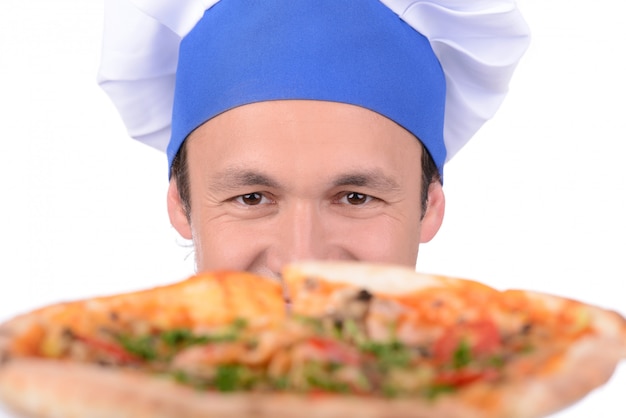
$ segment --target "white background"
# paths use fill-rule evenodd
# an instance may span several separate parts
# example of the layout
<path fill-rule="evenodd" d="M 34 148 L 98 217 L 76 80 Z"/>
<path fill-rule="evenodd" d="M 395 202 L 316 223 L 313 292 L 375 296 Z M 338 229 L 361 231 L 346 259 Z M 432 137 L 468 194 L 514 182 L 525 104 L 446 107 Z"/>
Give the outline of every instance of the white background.
<path fill-rule="evenodd" d="M 418 270 L 478 279 L 499 288 L 530 288 L 579 299 L 626 313 L 626 171 L 623 154 L 626 125 L 626 61 L 624 7 L 616 0 L 520 0 L 520 6 L 532 30 L 534 39 L 511 84 L 511 91 L 499 113 L 446 168 L 447 213 L 442 229 L 434 241 L 421 248 Z M 178 280 L 193 273 L 193 254 L 168 223 L 165 204 L 167 177 L 165 156 L 130 139 L 107 96 L 95 85 L 101 34 L 102 3 L 94 0 L 1 0 L 0 11 L 0 321 L 42 305 L 65 300 L 130 290 Z M 609 384 L 560 414 L 558 418 L 625 417 L 626 368 L 624 363 Z"/>

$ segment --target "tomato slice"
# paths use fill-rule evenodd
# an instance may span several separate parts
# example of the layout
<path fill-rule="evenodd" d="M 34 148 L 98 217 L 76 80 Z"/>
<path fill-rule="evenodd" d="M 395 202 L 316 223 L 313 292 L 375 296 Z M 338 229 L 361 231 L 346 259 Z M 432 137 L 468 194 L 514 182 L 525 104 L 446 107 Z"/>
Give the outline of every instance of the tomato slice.
<path fill-rule="evenodd" d="M 463 323 L 451 328 L 447 329 L 444 333 L 435 343 L 433 347 L 433 355 L 436 361 L 443 363 L 451 362 L 455 353 L 463 342 L 469 345 L 472 356 L 482 356 L 496 353 L 501 348 L 502 344 L 501 337 L 498 329 L 492 321 L 486 320 L 482 320 L 467 323 Z"/>
<path fill-rule="evenodd" d="M 359 364 L 360 358 L 359 354 L 350 347 L 331 339 L 319 337 L 313 337 L 308 340 L 309 344 L 319 350 L 327 360 L 339 363 L 351 365 L 355 365 Z"/>
<path fill-rule="evenodd" d="M 480 380 L 487 381 L 496 379 L 499 376 L 496 370 L 490 368 L 482 370 L 464 369 L 441 372 L 434 380 L 435 384 L 455 387 L 459 387 L 473 383 Z"/>
<path fill-rule="evenodd" d="M 96 351 L 105 354 L 122 363 L 135 363 L 140 361 L 139 357 L 127 352 L 124 348 L 117 344 L 92 337 L 83 336 L 79 335 L 75 335 L 75 338 Z"/>

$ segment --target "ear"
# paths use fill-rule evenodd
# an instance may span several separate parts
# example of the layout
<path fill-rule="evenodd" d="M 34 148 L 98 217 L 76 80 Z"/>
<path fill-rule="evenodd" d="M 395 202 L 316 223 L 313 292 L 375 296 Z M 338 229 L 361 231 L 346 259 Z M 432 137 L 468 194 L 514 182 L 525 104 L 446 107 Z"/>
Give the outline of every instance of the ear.
<path fill-rule="evenodd" d="M 431 240 L 435 236 L 442 224 L 445 210 L 445 198 L 441 182 L 436 181 L 431 183 L 428 190 L 428 203 L 422 220 L 420 236 L 420 243 L 425 243 Z"/>
<path fill-rule="evenodd" d="M 171 179 L 169 185 L 167 196 L 167 206 L 170 223 L 184 239 L 191 240 L 192 236 L 191 226 L 189 221 L 185 212 L 184 206 L 180 198 L 180 195 L 178 191 L 177 183 L 175 179 Z"/>

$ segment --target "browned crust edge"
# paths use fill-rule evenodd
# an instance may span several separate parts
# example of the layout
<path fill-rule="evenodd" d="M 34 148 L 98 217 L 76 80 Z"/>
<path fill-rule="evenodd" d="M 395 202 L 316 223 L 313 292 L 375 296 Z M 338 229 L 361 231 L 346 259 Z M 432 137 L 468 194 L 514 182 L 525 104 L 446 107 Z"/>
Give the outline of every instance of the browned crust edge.
<path fill-rule="evenodd" d="M 11 356 L 11 344 L 17 334 L 18 336 L 21 330 L 26 328 L 31 324 L 39 317 L 39 311 L 35 311 L 31 313 L 18 316 L 4 323 L 0 324 L 0 371 L 2 366 L 10 360 Z"/>
<path fill-rule="evenodd" d="M 582 339 L 569 348 L 558 368 L 553 372 L 547 372 L 539 376 L 531 376 L 523 381 L 508 387 L 504 386 L 499 396 L 508 411 L 502 417 L 544 417 L 566 408 L 581 400 L 593 391 L 608 382 L 623 357 L 624 343 L 619 339 L 612 337 L 595 336 Z"/>
<path fill-rule="evenodd" d="M 578 401 L 610 378 L 621 358 L 621 341 L 598 338 L 589 338 L 579 342 L 568 353 L 557 372 L 519 382 L 476 396 L 447 396 L 434 403 L 424 400 L 391 400 L 333 395 L 315 397 L 286 394 L 223 394 L 212 392 L 200 392 L 165 379 L 133 371 L 106 368 L 93 365 L 38 359 L 13 359 L 0 368 L 0 399 L 12 410 L 23 416 L 37 418 L 65 417 L 97 418 L 114 416 L 122 418 L 152 417 L 159 418 L 181 417 L 242 418 L 266 418 L 278 416 L 289 418 L 336 418 L 356 415 L 364 418 L 443 417 L 452 418 L 493 417 L 537 418 L 549 415 Z M 490 412 L 475 406 L 485 401 L 491 404 Z"/>
<path fill-rule="evenodd" d="M 282 276 L 288 287 L 292 280 L 297 282 L 300 278 L 309 277 L 316 277 L 331 282 L 345 283 L 350 285 L 367 287 L 369 291 L 391 294 L 401 294 L 426 288 L 445 286 L 448 281 L 446 277 L 418 273 L 408 267 L 378 263 L 360 263 L 340 261 L 313 261 L 295 263 L 288 265 L 283 269 Z"/>
<path fill-rule="evenodd" d="M 13 335 L 45 314 L 47 307 L 15 318 L 0 325 L 0 400 L 13 410 L 27 417 L 158 417 L 209 417 L 213 418 L 248 417 L 335 417 L 356 416 L 377 418 L 398 417 L 421 417 L 444 416 L 449 418 L 494 417 L 536 418 L 545 416 L 573 404 L 609 380 L 621 359 L 626 358 L 626 321 L 619 314 L 598 309 L 594 311 L 594 321 L 600 324 L 601 335 L 581 340 L 569 350 L 558 372 L 505 386 L 487 395 L 492 399 L 494 407 L 490 414 L 471 405 L 479 405 L 452 395 L 436 403 L 420 400 L 391 401 L 383 399 L 361 398 L 346 396 L 327 396 L 315 398 L 284 394 L 262 395 L 201 393 L 166 380 L 135 372 L 128 372 L 91 365 L 40 359 L 10 359 L 8 352 Z M 422 285 L 431 286 L 440 279 L 435 276 L 427 276 Z M 408 280 L 408 269 L 402 277 L 398 289 Z M 374 274 L 382 266 L 378 266 L 368 274 Z M 536 294 L 539 298 L 552 296 Z"/>
<path fill-rule="evenodd" d="M 144 375 L 138 372 L 114 370 L 91 365 L 36 359 L 19 359 L 8 362 L 0 371 L 0 398 L 12 410 L 27 417 L 40 418 L 62 417 L 71 418 L 101 418 L 114 416 L 120 418 L 179 418 L 183 417 L 238 418 L 267 418 L 280 416 L 286 418 L 342 418 L 352 416 L 367 418 L 417 418 L 437 416 L 452 418 L 479 418 L 487 415 L 467 405 L 463 405 L 451 397 L 435 403 L 422 400 L 397 400 L 371 399 L 347 396 L 302 396 L 291 394 L 223 394 L 211 392 L 200 392 L 177 384 L 165 379 Z"/>

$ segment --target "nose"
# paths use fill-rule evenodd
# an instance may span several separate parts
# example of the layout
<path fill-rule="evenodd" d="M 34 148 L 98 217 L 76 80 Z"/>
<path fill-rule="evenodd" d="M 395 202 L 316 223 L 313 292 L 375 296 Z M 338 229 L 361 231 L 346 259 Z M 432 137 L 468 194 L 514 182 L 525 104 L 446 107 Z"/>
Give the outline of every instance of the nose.
<path fill-rule="evenodd" d="M 305 201 L 296 203 L 287 208 L 283 208 L 275 220 L 275 229 L 272 241 L 266 250 L 267 266 L 272 272 L 277 273 L 281 271 L 283 266 L 291 262 L 306 260 L 320 260 L 332 258 L 335 251 L 328 239 L 326 223 L 320 208 L 312 202 Z"/>

